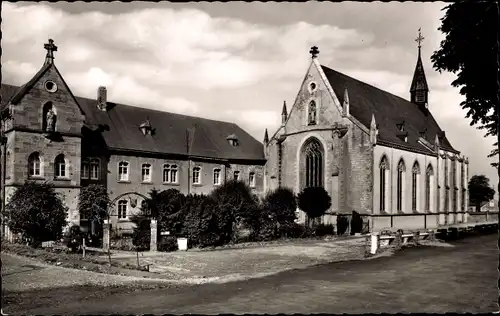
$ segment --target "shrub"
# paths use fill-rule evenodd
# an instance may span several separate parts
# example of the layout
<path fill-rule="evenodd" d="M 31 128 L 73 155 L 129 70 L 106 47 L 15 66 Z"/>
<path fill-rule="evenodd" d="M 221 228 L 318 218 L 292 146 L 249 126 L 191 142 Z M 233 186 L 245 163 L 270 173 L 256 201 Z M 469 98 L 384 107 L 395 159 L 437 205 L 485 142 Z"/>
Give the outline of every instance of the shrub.
<path fill-rule="evenodd" d="M 363 228 L 363 221 L 359 213 L 353 210 L 350 224 L 351 226 L 350 234 L 353 235 L 356 233 L 361 233 L 361 232 Z"/>
<path fill-rule="evenodd" d="M 150 224 L 150 220 L 142 216 L 135 216 L 130 219 L 136 224 L 133 230 L 132 239 L 132 243 L 138 251 L 142 251 L 149 250 L 150 248 L 151 231 Z"/>
<path fill-rule="evenodd" d="M 349 224 L 349 220 L 348 219 L 345 215 L 340 214 L 338 215 L 337 216 L 337 234 L 339 235 L 343 235 L 347 230 Z"/>
<path fill-rule="evenodd" d="M 244 222 L 242 223 L 248 224 L 255 221 L 256 211 L 258 208 L 258 199 L 252 192 L 248 185 L 240 181 L 231 180 L 226 182 L 211 193 L 210 196 L 218 206 L 226 208 L 233 218 L 235 223 Z"/>
<path fill-rule="evenodd" d="M 320 237 L 328 235 L 333 235 L 334 233 L 334 228 L 332 224 L 319 224 L 315 229 L 315 235 L 319 237 Z"/>
<path fill-rule="evenodd" d="M 331 204 L 331 199 L 329 195 L 324 188 L 320 187 L 308 187 L 303 190 L 298 196 L 298 200 L 300 209 L 304 211 L 307 215 L 309 219 L 316 219 L 324 215 L 326 211 L 330 208 Z"/>
<path fill-rule="evenodd" d="M 282 229 L 281 231 L 281 235 L 284 236 L 292 238 L 308 238 L 314 236 L 314 232 L 310 227 L 300 224 L 295 223 L 291 225 Z"/>
<path fill-rule="evenodd" d="M 152 189 L 149 194 L 150 197 L 146 200 L 141 207 L 140 215 L 152 219 L 156 219 L 158 223 L 158 231 L 161 231 L 165 230 L 170 231 L 175 235 L 181 232 L 182 228 L 183 220 L 181 213 L 182 206 L 185 204 L 185 197 L 182 193 L 175 189 L 170 189 L 159 192 L 158 190 Z"/>
<path fill-rule="evenodd" d="M 105 186 L 98 184 L 92 184 L 81 188 L 78 201 L 78 207 L 81 217 L 87 219 L 89 223 L 92 221 L 96 221 L 97 223 L 102 224 L 104 220 L 108 218 L 108 212 L 111 202 L 109 198 L 108 192 Z"/>
<path fill-rule="evenodd" d="M 83 234 L 81 230 L 81 227 L 77 225 L 74 225 L 70 227 L 70 228 L 64 239 L 64 243 L 67 247 L 71 249 L 72 252 L 77 252 L 79 248 L 82 244 Z"/>
<path fill-rule="evenodd" d="M 173 236 L 162 236 L 159 240 L 157 247 L 158 251 L 166 252 L 170 252 L 177 251 L 178 249 L 177 238 Z"/>
<path fill-rule="evenodd" d="M 42 241 L 59 240 L 62 236 L 63 227 L 67 224 L 66 220 L 67 210 L 62 201 L 59 195 L 50 184 L 42 183 L 41 184 L 28 181 L 15 191 L 6 207 L 7 224 L 14 233 L 21 233 L 24 239 L 27 239 L 30 244 L 35 247 L 40 246 Z"/>

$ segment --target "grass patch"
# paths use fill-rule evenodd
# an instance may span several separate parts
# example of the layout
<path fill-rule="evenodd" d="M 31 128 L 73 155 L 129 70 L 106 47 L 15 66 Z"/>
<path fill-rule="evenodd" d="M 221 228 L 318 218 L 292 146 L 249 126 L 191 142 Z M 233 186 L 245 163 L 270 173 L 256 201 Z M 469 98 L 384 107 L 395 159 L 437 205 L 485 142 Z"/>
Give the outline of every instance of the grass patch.
<path fill-rule="evenodd" d="M 29 246 L 21 244 L 11 243 L 2 240 L 1 246 L 3 252 L 31 258 L 47 263 L 63 267 L 71 268 L 109 274 L 122 275 L 124 274 L 112 268 L 122 268 L 126 269 L 144 271 L 144 268 L 126 262 L 126 264 L 116 260 L 111 260 L 111 268 L 109 265 L 109 260 L 100 258 L 91 252 L 87 252 L 85 258 L 81 254 L 69 252 L 69 249 L 65 249 L 61 247 L 47 248 L 33 248 Z"/>

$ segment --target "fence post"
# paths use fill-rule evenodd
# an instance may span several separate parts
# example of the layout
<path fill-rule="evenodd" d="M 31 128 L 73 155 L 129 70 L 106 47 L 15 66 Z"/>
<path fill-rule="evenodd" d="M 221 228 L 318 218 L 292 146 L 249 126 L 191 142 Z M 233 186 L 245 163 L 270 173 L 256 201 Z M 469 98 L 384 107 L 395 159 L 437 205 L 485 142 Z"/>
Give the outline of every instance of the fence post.
<path fill-rule="evenodd" d="M 110 246 L 110 221 L 108 220 L 104 220 L 103 231 L 103 249 L 105 250 L 109 250 Z"/>
<path fill-rule="evenodd" d="M 83 238 L 82 243 L 83 258 L 85 258 L 86 252 L 86 247 L 85 238 Z"/>
<path fill-rule="evenodd" d="M 157 220 L 152 219 L 151 222 L 150 226 L 151 230 L 150 245 L 150 251 L 157 251 Z"/>
<path fill-rule="evenodd" d="M 378 250 L 379 246 L 380 237 L 378 232 L 373 232 L 371 236 L 371 243 L 370 252 L 372 255 L 376 254 L 377 250 Z"/>
<path fill-rule="evenodd" d="M 402 234 L 401 230 L 399 230 L 396 232 L 395 239 L 395 245 L 396 249 L 400 249 L 403 242 L 402 239 Z"/>
<path fill-rule="evenodd" d="M 437 240 L 435 238 L 435 234 L 434 229 L 433 231 L 432 229 L 428 231 L 429 235 L 429 241 L 435 242 L 433 241 Z"/>
<path fill-rule="evenodd" d="M 420 232 L 418 231 L 414 231 L 413 234 L 413 242 L 416 247 L 419 244 L 419 240 Z"/>

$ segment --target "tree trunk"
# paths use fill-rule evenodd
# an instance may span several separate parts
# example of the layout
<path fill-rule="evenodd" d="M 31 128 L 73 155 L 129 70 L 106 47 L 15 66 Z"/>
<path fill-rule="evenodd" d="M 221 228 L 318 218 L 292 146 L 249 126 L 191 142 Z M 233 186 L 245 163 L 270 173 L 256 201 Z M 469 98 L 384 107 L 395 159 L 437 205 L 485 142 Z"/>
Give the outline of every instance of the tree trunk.
<path fill-rule="evenodd" d="M 481 202 L 477 201 L 479 202 L 476 202 L 476 212 L 480 212 L 481 204 L 480 206 Z"/>

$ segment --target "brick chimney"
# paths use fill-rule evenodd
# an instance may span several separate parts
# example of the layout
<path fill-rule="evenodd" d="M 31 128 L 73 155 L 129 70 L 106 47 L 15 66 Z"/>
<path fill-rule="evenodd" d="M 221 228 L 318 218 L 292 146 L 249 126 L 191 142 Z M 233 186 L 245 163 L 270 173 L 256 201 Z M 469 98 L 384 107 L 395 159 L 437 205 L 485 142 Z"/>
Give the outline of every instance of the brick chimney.
<path fill-rule="evenodd" d="M 101 85 L 98 89 L 97 94 L 97 107 L 102 111 L 106 111 L 107 109 L 107 92 L 106 87 L 102 86 Z"/>

